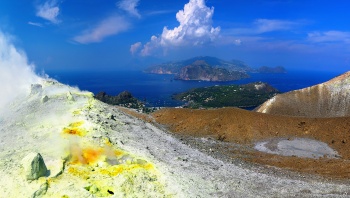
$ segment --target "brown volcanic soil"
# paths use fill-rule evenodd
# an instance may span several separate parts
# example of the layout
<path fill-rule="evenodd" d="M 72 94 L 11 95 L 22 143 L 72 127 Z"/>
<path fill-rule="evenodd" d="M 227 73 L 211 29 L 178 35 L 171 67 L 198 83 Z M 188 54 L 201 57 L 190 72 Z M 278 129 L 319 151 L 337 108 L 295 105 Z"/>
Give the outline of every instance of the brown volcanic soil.
<path fill-rule="evenodd" d="M 168 108 L 154 112 L 152 116 L 157 123 L 165 126 L 173 133 L 186 137 L 208 137 L 222 141 L 223 143 L 219 152 L 223 152 L 227 158 L 239 158 L 249 162 L 273 166 L 295 171 L 319 175 L 331 178 L 350 178 L 350 117 L 330 118 L 310 118 L 279 116 L 252 112 L 236 108 L 227 108 L 206 110 L 180 109 Z M 287 157 L 264 153 L 253 150 L 254 143 L 271 138 L 294 138 L 297 137 L 315 139 L 326 143 L 341 155 L 341 159 L 330 159 L 326 158 L 316 159 L 312 159 L 293 157 Z M 242 149 L 231 149 L 229 144 L 236 145 L 242 145 Z M 149 117 L 147 121 L 151 121 Z"/>

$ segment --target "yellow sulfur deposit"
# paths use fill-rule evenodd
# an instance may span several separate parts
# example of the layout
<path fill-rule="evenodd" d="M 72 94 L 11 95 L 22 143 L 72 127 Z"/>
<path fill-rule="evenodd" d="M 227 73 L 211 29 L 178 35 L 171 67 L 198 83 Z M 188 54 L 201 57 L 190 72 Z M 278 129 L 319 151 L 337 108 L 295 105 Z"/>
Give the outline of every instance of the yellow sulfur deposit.
<path fill-rule="evenodd" d="M 123 197 L 129 193 L 135 194 L 141 189 L 153 189 L 154 192 L 160 193 L 164 193 L 164 185 L 158 179 L 158 173 L 154 167 L 155 166 L 145 160 L 134 157 L 130 154 L 118 149 L 113 148 L 112 144 L 107 138 L 104 142 L 106 147 L 92 146 L 81 146 L 78 144 L 72 145 L 70 149 L 71 157 L 67 165 L 67 171 L 68 173 L 86 181 L 88 185 L 84 188 L 95 196 L 104 197 L 112 196 L 116 194 Z"/>
<path fill-rule="evenodd" d="M 66 127 L 64 128 L 62 132 L 63 134 L 70 135 L 85 136 L 87 132 L 84 128 L 80 127 L 85 123 L 82 121 L 78 122 L 71 123 L 68 127 Z"/>

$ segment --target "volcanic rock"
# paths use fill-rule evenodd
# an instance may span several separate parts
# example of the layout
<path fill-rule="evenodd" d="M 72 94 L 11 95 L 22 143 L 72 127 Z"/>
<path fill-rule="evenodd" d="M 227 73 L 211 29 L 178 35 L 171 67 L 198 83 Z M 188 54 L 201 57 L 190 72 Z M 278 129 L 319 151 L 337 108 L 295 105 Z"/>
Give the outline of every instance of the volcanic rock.
<path fill-rule="evenodd" d="M 47 182 L 46 182 L 41 185 L 40 186 L 38 190 L 34 192 L 34 195 L 33 193 L 32 198 L 36 198 L 39 197 L 37 198 L 41 197 L 46 194 L 48 187 L 49 187 Z"/>
<path fill-rule="evenodd" d="M 29 154 L 24 158 L 23 157 L 22 164 L 24 169 L 24 173 L 27 180 L 35 180 L 42 176 L 45 176 L 47 172 L 47 170 L 46 166 L 42 157 L 39 153 L 35 153 L 33 152 Z"/>
<path fill-rule="evenodd" d="M 72 94 L 70 93 L 72 92 L 68 92 L 67 95 L 67 99 L 70 101 L 75 101 L 75 100 Z"/>
<path fill-rule="evenodd" d="M 48 101 L 49 99 L 47 95 L 46 95 L 41 98 L 41 102 L 44 103 Z"/>

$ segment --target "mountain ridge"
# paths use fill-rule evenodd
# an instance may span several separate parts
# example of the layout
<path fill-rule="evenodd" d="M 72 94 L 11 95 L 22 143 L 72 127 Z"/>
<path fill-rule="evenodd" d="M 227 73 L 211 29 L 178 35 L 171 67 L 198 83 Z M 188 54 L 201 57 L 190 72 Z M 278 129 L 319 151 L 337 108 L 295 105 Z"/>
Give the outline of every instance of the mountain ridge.
<path fill-rule="evenodd" d="M 341 117 L 350 115 L 350 72 L 347 72 L 326 82 L 302 89 L 289 92 L 277 95 L 271 99 L 266 102 L 256 109 L 257 112 L 273 114 L 278 115 L 299 116 L 306 117 Z"/>

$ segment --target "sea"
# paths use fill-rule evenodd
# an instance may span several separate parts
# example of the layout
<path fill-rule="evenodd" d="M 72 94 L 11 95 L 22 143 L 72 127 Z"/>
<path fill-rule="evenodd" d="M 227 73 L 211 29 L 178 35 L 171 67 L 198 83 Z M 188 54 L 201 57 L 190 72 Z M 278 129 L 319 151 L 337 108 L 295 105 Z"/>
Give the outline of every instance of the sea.
<path fill-rule="evenodd" d="M 103 91 L 110 95 L 116 95 L 123 91 L 127 91 L 131 92 L 133 96 L 144 102 L 149 107 L 174 107 L 182 105 L 184 102 L 173 100 L 171 95 L 186 91 L 192 88 L 214 86 L 219 85 L 244 84 L 254 82 L 265 82 L 278 89 L 279 91 L 284 92 L 300 89 L 321 83 L 329 80 L 343 73 L 342 72 L 293 70 L 283 74 L 270 74 L 250 73 L 250 78 L 240 80 L 236 81 L 222 82 L 194 81 L 189 81 L 175 80 L 173 75 L 169 75 L 149 74 L 142 71 L 117 71 L 78 71 L 57 70 L 53 71 L 45 71 L 48 75 L 62 83 L 77 87 L 81 90 L 91 91 L 95 94 L 99 92 Z"/>

